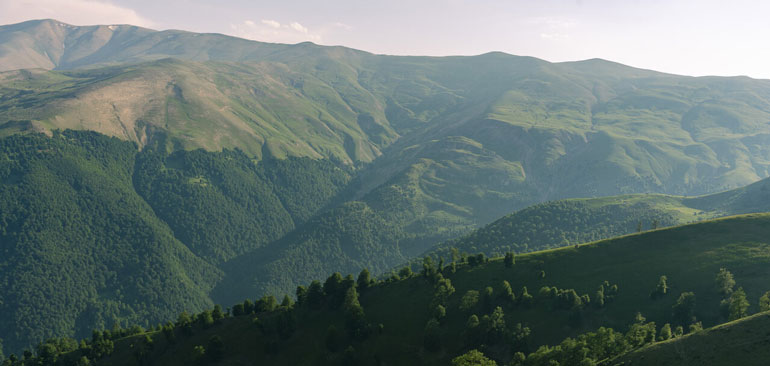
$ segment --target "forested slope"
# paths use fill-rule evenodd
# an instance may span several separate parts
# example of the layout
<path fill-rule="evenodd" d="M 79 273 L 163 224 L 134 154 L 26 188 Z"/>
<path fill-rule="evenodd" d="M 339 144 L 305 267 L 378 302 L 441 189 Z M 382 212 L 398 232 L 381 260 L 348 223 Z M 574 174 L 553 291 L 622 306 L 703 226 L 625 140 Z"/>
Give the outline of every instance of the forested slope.
<path fill-rule="evenodd" d="M 475 349 L 498 364 L 531 365 L 592 365 L 661 340 L 676 338 L 683 346 L 708 334 L 727 332 L 719 329 L 700 334 L 699 329 L 746 316 L 759 310 L 760 297 L 768 298 L 770 245 L 767 241 L 770 216 L 766 213 L 727 218 L 622 237 L 574 247 L 518 255 L 510 259 L 474 257 L 440 264 L 426 261 L 421 273 L 404 272 L 385 281 L 373 281 L 365 271 L 357 277 L 336 274 L 297 289 L 298 302 L 267 297 L 234 305 L 229 314 L 218 307 L 196 315 L 183 314 L 177 321 L 156 328 L 101 332 L 79 346 L 70 342 L 51 342 L 42 349 L 64 348 L 62 359 L 76 360 L 85 356 L 107 365 L 162 364 L 234 364 L 314 365 L 361 364 L 445 365 L 452 360 Z M 670 348 L 666 342 L 639 351 L 643 355 L 657 347 Z"/>
<path fill-rule="evenodd" d="M 748 186 L 714 194 L 695 197 L 650 194 L 613 196 L 600 198 L 559 200 L 535 205 L 506 216 L 468 234 L 439 244 L 425 253 L 434 257 L 451 258 L 453 250 L 457 253 L 482 253 L 495 256 L 508 252 L 521 253 L 584 243 L 647 230 L 683 224 L 722 216 L 770 211 L 770 180 L 764 179 Z"/>
<path fill-rule="evenodd" d="M 146 324 L 173 317 L 182 310 L 196 310 L 212 304 L 210 291 L 225 275 L 218 267 L 225 260 L 262 245 L 290 231 L 332 200 L 349 178 L 349 174 L 329 162 L 306 159 L 265 160 L 257 164 L 240 151 L 207 152 L 203 151 L 180 151 L 170 155 L 150 149 L 139 152 L 134 144 L 90 132 L 54 132 L 52 137 L 37 134 L 17 135 L 0 139 L 0 250 L 3 254 L 0 260 L 0 336 L 7 349 L 15 350 L 51 336 L 88 334 L 92 328 L 133 323 Z"/>

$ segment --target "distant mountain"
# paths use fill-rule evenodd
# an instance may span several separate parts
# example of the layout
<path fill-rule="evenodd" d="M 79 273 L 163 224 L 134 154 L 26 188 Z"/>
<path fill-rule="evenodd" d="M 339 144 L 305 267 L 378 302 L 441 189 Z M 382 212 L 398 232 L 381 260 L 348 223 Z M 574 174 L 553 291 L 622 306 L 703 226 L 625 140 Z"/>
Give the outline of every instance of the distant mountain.
<path fill-rule="evenodd" d="M 70 69 L 102 65 L 129 63 L 157 60 L 170 57 L 193 61 L 207 61 L 211 60 L 239 62 L 260 59 L 272 53 L 285 50 L 292 46 L 256 42 L 218 34 L 200 34 L 175 30 L 159 31 L 128 25 L 109 25 L 75 26 L 51 19 L 29 21 L 17 24 L 0 26 L 0 71 L 40 68 L 49 70 L 56 69 Z"/>
<path fill-rule="evenodd" d="M 435 257 L 450 258 L 454 249 L 459 253 L 481 254 L 499 256 L 508 252 L 521 253 L 584 243 L 629 234 L 634 232 L 684 224 L 722 216 L 770 211 L 770 179 L 764 179 L 748 186 L 714 194 L 695 197 L 650 194 L 638 195 L 626 195 L 597 198 L 567 199 L 534 205 L 506 216 L 463 236 L 440 244 L 423 254 Z"/>

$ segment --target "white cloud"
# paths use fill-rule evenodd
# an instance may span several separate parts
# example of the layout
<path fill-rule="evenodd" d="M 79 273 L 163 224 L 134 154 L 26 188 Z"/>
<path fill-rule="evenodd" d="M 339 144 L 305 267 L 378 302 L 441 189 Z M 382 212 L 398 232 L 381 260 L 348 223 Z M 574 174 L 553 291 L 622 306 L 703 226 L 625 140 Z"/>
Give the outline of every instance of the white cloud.
<path fill-rule="evenodd" d="M 134 10 L 114 4 L 105 0 L 0 0 L 0 24 L 16 23 L 34 19 L 41 19 L 50 18 L 74 25 L 115 24 L 128 24 L 146 27 L 154 27 L 153 22 L 141 16 Z"/>
<path fill-rule="evenodd" d="M 307 34 L 308 33 L 308 29 L 300 24 L 296 22 L 293 22 L 289 24 L 289 27 L 293 29 L 298 32 Z"/>
<path fill-rule="evenodd" d="M 231 34 L 235 36 L 265 42 L 288 43 L 292 44 L 306 41 L 319 42 L 323 39 L 319 32 L 314 32 L 309 29 L 298 22 L 291 22 L 287 24 L 283 24 L 275 20 L 267 19 L 263 19 L 258 23 L 252 20 L 246 20 L 239 24 L 231 24 Z"/>
<path fill-rule="evenodd" d="M 280 28 L 281 26 L 282 25 L 278 22 L 274 20 L 262 20 L 261 23 L 270 27 L 275 28 Z M 254 26 L 255 24 L 254 22 L 247 20 L 245 23 L 248 25 Z"/>

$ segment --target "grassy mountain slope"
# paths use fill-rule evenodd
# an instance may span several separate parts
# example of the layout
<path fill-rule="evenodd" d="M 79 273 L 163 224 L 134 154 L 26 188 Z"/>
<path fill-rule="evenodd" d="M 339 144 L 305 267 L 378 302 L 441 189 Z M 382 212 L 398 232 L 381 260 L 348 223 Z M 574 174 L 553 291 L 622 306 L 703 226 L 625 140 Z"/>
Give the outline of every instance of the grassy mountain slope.
<path fill-rule="evenodd" d="M 630 366 L 645 365 L 699 364 L 704 365 L 764 365 L 769 357 L 767 343 L 767 329 L 770 325 L 770 314 L 765 312 L 721 325 L 699 332 L 665 342 L 658 343 L 627 354 L 614 360 L 609 364 Z"/>
<path fill-rule="evenodd" d="M 456 248 L 460 252 L 499 256 L 507 252 L 521 253 L 589 242 L 649 229 L 678 225 L 717 217 L 747 213 L 766 212 L 770 209 L 770 181 L 765 179 L 748 186 L 710 195 L 691 197 L 649 194 L 645 195 L 626 195 L 585 199 L 570 199 L 537 204 L 499 219 L 464 236 L 443 242 L 425 253 L 434 257 L 451 258 L 451 248 Z"/>
<path fill-rule="evenodd" d="M 693 315 L 707 327 L 725 321 L 719 306 L 721 298 L 713 280 L 720 268 L 730 269 L 739 287 L 746 291 L 752 312 L 756 311 L 757 298 L 768 289 L 770 246 L 767 242 L 770 214 L 754 214 L 732 217 L 612 239 L 579 246 L 519 255 L 511 268 L 506 268 L 501 258 L 477 265 L 458 265 L 454 273 L 449 266 L 442 271 L 455 291 L 438 296 L 448 283 L 443 280 L 417 275 L 405 279 L 382 282 L 369 289 L 358 288 L 366 321 L 382 329 L 363 338 L 347 332 L 345 307 L 335 310 L 335 287 L 325 285 L 326 297 L 316 311 L 309 297 L 291 311 L 281 308 L 276 311 L 226 318 L 209 326 L 194 326 L 187 334 L 178 329 L 174 343 L 170 344 L 162 332 L 149 332 L 153 345 L 144 358 L 165 364 L 183 364 L 195 361 L 193 347 L 199 344 L 210 350 L 210 336 L 219 335 L 224 349 L 215 364 L 338 364 L 352 358 L 363 364 L 443 364 L 472 348 L 480 348 L 488 356 L 504 365 L 513 355 L 512 351 L 533 352 L 541 345 L 557 344 L 567 337 L 595 330 L 602 326 L 623 332 L 634 323 L 634 314 L 641 312 L 656 336 L 663 323 L 688 325 L 673 315 L 672 309 L 680 293 L 692 291 L 696 297 Z M 519 339 L 474 338 L 466 325 L 471 315 L 489 315 L 497 305 L 504 312 L 505 335 L 522 334 L 516 324 L 528 327 L 531 333 Z M 143 336 L 117 339 L 115 353 L 103 363 L 119 365 L 137 364 L 132 350 L 144 344 Z M 578 295 L 589 294 L 589 299 L 567 305 L 538 290 L 544 286 L 575 290 Z M 529 305 L 519 300 L 514 302 L 499 297 L 503 280 L 509 281 L 516 296 L 521 297 L 525 285 L 534 297 Z M 469 290 L 483 291 L 488 285 L 493 290 L 489 301 L 480 296 L 477 303 L 461 308 L 462 299 Z M 669 288 L 666 294 L 654 299 L 650 295 L 662 274 L 667 276 Z M 439 323 L 427 327 L 437 303 L 444 305 L 446 314 Z M 438 347 L 426 346 L 426 332 L 438 339 Z M 605 289 L 605 303 L 599 307 L 596 290 Z M 618 286 L 614 294 L 606 282 Z M 540 365 L 533 356 L 531 365 Z"/>

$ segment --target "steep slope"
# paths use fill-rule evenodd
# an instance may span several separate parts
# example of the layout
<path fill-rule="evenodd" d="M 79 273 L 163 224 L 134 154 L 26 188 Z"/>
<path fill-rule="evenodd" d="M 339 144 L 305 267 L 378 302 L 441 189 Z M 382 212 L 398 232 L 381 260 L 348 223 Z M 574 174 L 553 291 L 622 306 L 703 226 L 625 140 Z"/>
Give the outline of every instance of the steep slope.
<path fill-rule="evenodd" d="M 352 362 L 367 364 L 441 365 L 475 347 L 500 364 L 508 364 L 517 352 L 528 354 L 523 365 L 549 365 L 552 359 L 568 366 L 596 362 L 642 346 L 656 339 L 664 324 L 686 327 L 695 319 L 708 327 L 725 321 L 719 306 L 722 298 L 714 281 L 721 267 L 730 270 L 738 287 L 746 291 L 752 313 L 759 296 L 768 290 L 770 246 L 767 242 L 770 214 L 751 214 L 671 228 L 568 248 L 518 255 L 510 268 L 501 258 L 488 261 L 462 263 L 439 268 L 427 264 L 425 273 L 376 283 L 335 275 L 300 292 L 299 304 L 279 306 L 269 298 L 234 306 L 235 316 L 222 318 L 210 311 L 194 317 L 191 324 L 182 318 L 176 325 L 167 325 L 165 330 L 121 338 L 120 334 L 114 337 L 115 353 L 99 364 L 130 365 L 151 361 L 168 365 L 207 362 L 214 364 L 336 364 Z M 674 310 L 681 293 L 692 292 L 697 300 L 683 312 Z M 651 297 L 662 274 L 668 277 L 667 291 Z M 565 338 L 596 331 L 583 351 L 576 338 Z M 92 351 L 87 346 L 67 356 L 77 358 Z M 515 300 L 508 294 L 502 280 L 509 281 Z M 701 336 L 702 332 L 680 339 L 684 343 Z M 522 290 L 526 286 L 533 298 L 527 298 Z M 562 342 L 559 348 L 539 347 Z"/>
<path fill-rule="evenodd" d="M 225 261 L 275 240 L 307 220 L 332 201 L 349 179 L 349 174 L 330 162 L 306 159 L 262 160 L 257 164 L 243 152 L 226 150 L 216 153 L 201 151 L 180 151 L 170 154 L 152 149 L 139 152 L 134 144 L 90 132 L 64 131 L 48 137 L 41 134 L 16 135 L 0 139 L 0 229 L 0 336 L 6 349 L 13 352 L 52 336 L 84 336 L 93 328 L 140 323 L 145 325 L 173 317 L 182 310 L 197 311 L 212 304 L 211 290 L 224 276 L 219 266 Z"/>
<path fill-rule="evenodd" d="M 185 309 L 199 309 L 213 304 L 207 294 L 222 275 L 220 270 L 196 256 L 173 236 L 167 225 L 155 217 L 151 207 L 132 190 L 131 178 L 136 150 L 131 143 L 83 132 L 58 134 L 51 138 L 35 136 L 17 136 L 0 140 L 0 248 L 3 254 L 0 260 L 0 335 L 7 350 L 16 350 L 49 337 L 65 335 L 86 335 L 94 326 L 104 327 L 121 324 L 154 322 L 171 317 Z"/>

